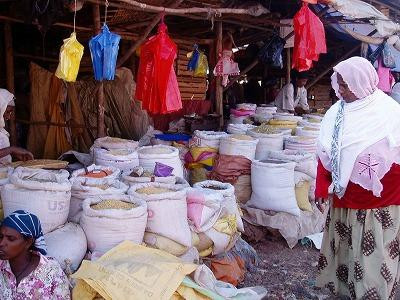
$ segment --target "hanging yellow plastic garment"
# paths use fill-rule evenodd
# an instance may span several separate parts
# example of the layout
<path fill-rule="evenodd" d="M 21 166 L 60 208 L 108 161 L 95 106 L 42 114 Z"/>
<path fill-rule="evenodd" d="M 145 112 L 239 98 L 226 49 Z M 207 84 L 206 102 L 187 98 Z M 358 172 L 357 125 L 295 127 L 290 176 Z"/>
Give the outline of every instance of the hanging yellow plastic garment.
<path fill-rule="evenodd" d="M 84 46 L 77 41 L 75 32 L 73 32 L 69 38 L 65 39 L 63 44 L 60 50 L 59 60 L 59 64 L 55 75 L 59 78 L 68 82 L 75 82 L 78 74 L 81 59 L 83 55 Z"/>
<path fill-rule="evenodd" d="M 194 76 L 199 77 L 206 77 L 209 69 L 208 64 L 207 56 L 202 52 L 200 50 L 200 54 L 199 56 L 197 65 L 194 72 Z"/>

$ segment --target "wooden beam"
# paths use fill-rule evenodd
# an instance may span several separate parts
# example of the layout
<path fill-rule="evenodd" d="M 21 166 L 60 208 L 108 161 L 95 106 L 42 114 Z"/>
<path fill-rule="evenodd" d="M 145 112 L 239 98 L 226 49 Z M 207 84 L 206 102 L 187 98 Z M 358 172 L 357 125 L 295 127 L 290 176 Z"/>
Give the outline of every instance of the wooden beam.
<path fill-rule="evenodd" d="M 288 84 L 291 80 L 291 52 L 290 48 L 286 48 L 286 54 L 287 58 L 286 67 L 286 84 Z"/>
<path fill-rule="evenodd" d="M 100 10 L 100 6 L 97 4 L 93 4 L 92 6 L 92 10 L 94 25 L 94 34 L 99 34 L 101 30 Z"/>
<path fill-rule="evenodd" d="M 215 96 L 215 103 L 216 113 L 220 115 L 220 123 L 221 129 L 223 126 L 223 121 L 224 123 L 223 114 L 223 93 L 222 78 L 223 77 L 220 76 L 216 77 Z M 222 22 L 217 22 L 216 27 L 216 53 L 217 62 L 219 56 L 222 52 L 222 47 L 223 33 Z"/>
<path fill-rule="evenodd" d="M 23 58 L 30 60 L 37 60 L 47 62 L 59 63 L 59 59 L 57 58 L 52 58 L 40 56 L 30 55 L 28 54 L 16 53 L 15 52 L 14 57 Z"/>
<path fill-rule="evenodd" d="M 358 45 L 354 47 L 333 63 L 326 69 L 315 78 L 308 84 L 307 83 L 306 89 L 308 89 L 313 86 L 328 73 L 340 62 L 348 58 L 356 52 L 361 46 L 361 44 L 358 44 Z M 373 36 L 377 31 L 378 30 L 375 30 L 368 34 L 368 36 Z"/>
<path fill-rule="evenodd" d="M 166 13 L 162 12 L 156 16 L 146 28 L 143 34 L 122 57 L 118 60 L 117 65 L 119 67 L 121 67 L 130 57 L 136 50 L 145 40 L 154 28 L 160 21 L 162 17 Z M 171 5 L 170 7 L 173 8 L 177 7 L 185 0 L 175 0 Z"/>
<path fill-rule="evenodd" d="M 13 94 L 15 94 L 15 83 L 14 64 L 13 41 L 11 24 L 8 22 L 4 24 L 5 46 L 6 70 L 7 89 Z M 17 134 L 15 118 L 15 107 L 14 109 L 14 113 L 11 115 L 9 123 L 10 129 L 9 127 L 10 133 L 10 143 L 13 147 L 17 145 Z"/>

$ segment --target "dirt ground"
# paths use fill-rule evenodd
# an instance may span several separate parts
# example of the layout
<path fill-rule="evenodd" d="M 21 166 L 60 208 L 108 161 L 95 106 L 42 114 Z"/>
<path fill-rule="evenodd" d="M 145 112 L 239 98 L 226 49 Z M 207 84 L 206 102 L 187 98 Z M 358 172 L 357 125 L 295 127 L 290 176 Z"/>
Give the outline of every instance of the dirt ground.
<path fill-rule="evenodd" d="M 332 297 L 327 289 L 320 289 L 314 286 L 317 272 L 317 264 L 319 255 L 319 251 L 313 246 L 308 245 L 304 246 L 298 244 L 292 249 L 289 248 L 284 240 L 276 237 L 266 236 L 262 241 L 250 243 L 256 250 L 260 258 L 260 264 L 256 269 L 251 272 L 247 272 L 245 280 L 240 287 L 261 285 L 268 289 L 268 295 L 265 299 L 281 300 L 304 299 L 320 300 L 325 299 L 332 300 L 340 298 Z M 400 300 L 399 291 L 395 300 Z"/>

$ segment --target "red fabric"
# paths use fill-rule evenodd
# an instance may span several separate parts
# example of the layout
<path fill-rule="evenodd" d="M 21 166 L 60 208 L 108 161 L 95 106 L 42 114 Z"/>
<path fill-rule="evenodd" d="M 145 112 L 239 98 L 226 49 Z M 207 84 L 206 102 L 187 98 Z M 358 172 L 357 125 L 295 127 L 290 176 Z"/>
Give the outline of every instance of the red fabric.
<path fill-rule="evenodd" d="M 312 66 L 314 61 L 318 61 L 320 53 L 326 53 L 327 51 L 324 27 L 320 20 L 309 8 L 307 3 L 303 3 L 302 7 L 296 14 L 293 20 L 295 36 L 294 41 L 293 59 L 292 68 L 301 71 L 308 71 Z"/>
<path fill-rule="evenodd" d="M 181 118 L 185 115 L 189 115 L 195 113 L 199 115 L 205 115 L 209 113 L 211 106 L 211 101 L 207 100 L 186 100 L 182 102 L 183 104 L 183 108 L 176 112 L 164 115 L 154 115 L 152 116 L 154 123 L 154 128 L 163 132 L 168 130 L 170 122 Z"/>
<path fill-rule="evenodd" d="M 331 173 L 324 168 L 320 160 L 318 162 L 317 175 L 316 182 L 315 197 L 318 198 L 327 198 L 328 196 L 328 189 L 332 182 Z"/>
<path fill-rule="evenodd" d="M 173 64 L 177 54 L 177 45 L 168 37 L 166 25 L 162 22 L 159 27 L 157 35 L 150 38 L 141 46 L 139 69 L 138 68 L 137 84 L 135 98 L 143 102 L 142 108 L 153 114 L 164 114 L 176 111 L 182 108 L 181 98 L 177 80 Z"/>
<path fill-rule="evenodd" d="M 335 195 L 333 199 L 333 207 L 338 208 L 363 209 L 369 209 L 385 207 L 393 205 L 400 205 L 400 165 L 394 164 L 389 171 L 382 179 L 381 182 L 383 186 L 383 190 L 380 197 L 375 197 L 372 192 L 361 187 L 361 186 L 350 181 L 347 187 L 345 194 L 341 200 Z M 322 197 L 326 198 L 329 185 L 330 185 L 330 174 L 319 162 L 318 166 L 316 192 L 316 197 Z"/>

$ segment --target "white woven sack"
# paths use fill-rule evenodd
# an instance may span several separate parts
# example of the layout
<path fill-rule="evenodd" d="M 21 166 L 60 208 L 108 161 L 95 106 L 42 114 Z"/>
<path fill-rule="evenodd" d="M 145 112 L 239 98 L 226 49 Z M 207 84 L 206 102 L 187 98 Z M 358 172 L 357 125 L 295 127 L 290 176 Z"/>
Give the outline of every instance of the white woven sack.
<path fill-rule="evenodd" d="M 17 210 L 24 210 L 34 214 L 38 217 L 41 222 L 43 233 L 45 234 L 52 231 L 66 222 L 68 217 L 71 194 L 71 191 L 57 191 L 35 190 L 27 189 L 19 187 L 13 184 L 5 184 L 1 190 L 1 196 L 3 207 L 5 217 Z"/>
<path fill-rule="evenodd" d="M 138 142 L 131 140 L 130 140 L 106 136 L 108 137 L 105 137 L 99 138 L 94 141 L 93 148 L 102 148 L 102 147 L 106 149 L 125 149 L 136 150 L 138 147 Z"/>
<path fill-rule="evenodd" d="M 268 151 L 266 159 L 279 160 L 296 162 L 295 171 L 303 173 L 315 179 L 317 174 L 317 160 L 315 155 L 303 151 L 289 150 L 285 150 L 281 151 Z"/>
<path fill-rule="evenodd" d="M 228 124 L 227 128 L 227 132 L 230 134 L 246 134 L 247 131 L 256 127 L 256 126 L 249 124 Z"/>
<path fill-rule="evenodd" d="M 118 180 L 121 174 L 121 171 L 117 168 L 110 166 L 100 166 L 93 164 L 85 168 L 80 169 L 73 171 L 70 178 L 70 182 L 73 184 L 76 181 L 84 181 L 87 183 L 91 183 L 95 184 L 102 183 L 106 180 L 108 180 L 111 182 Z M 99 178 L 97 178 L 82 176 L 86 174 L 86 169 L 88 172 L 105 173 L 102 171 L 106 171 L 110 175 Z"/>
<path fill-rule="evenodd" d="M 252 194 L 250 201 L 246 204 L 247 206 L 263 210 L 270 210 L 278 212 L 286 212 L 298 216 L 300 215 L 300 210 L 296 202 L 294 176 L 294 169 L 296 164 L 293 162 L 289 162 L 269 160 L 265 161 L 253 161 L 251 168 Z"/>
<path fill-rule="evenodd" d="M 83 212 L 80 220 L 80 224 L 84 231 L 87 237 L 89 251 L 104 253 L 126 240 L 130 241 L 136 244 L 142 244 L 147 218 L 147 207 L 146 202 L 126 195 L 100 196 L 86 199 L 83 203 Z M 94 210 L 90 206 L 108 199 L 119 200 L 136 204 L 137 206 L 129 210 L 119 209 L 114 209 Z"/>
<path fill-rule="evenodd" d="M 297 127 L 296 130 L 296 135 L 298 136 L 315 137 L 315 138 L 319 136 L 319 130 L 308 130 L 302 127 Z"/>
<path fill-rule="evenodd" d="M 237 109 L 247 110 L 256 111 L 257 107 L 257 105 L 252 103 L 241 103 L 236 105 Z"/>
<path fill-rule="evenodd" d="M 0 186 L 2 186 L 8 183 L 9 183 L 9 175 L 13 172 L 13 168 L 9 167 L 4 167 L 0 168 Z"/>
<path fill-rule="evenodd" d="M 319 129 L 321 125 L 321 123 L 319 123 L 309 122 L 308 120 L 304 120 L 304 119 L 300 121 L 299 121 L 298 125 L 300 126 L 298 127 L 306 127 Z"/>
<path fill-rule="evenodd" d="M 204 131 L 196 130 L 193 135 L 192 142 L 195 145 L 199 147 L 209 147 L 217 149 L 219 149 L 220 143 L 221 138 L 227 135 L 227 133 L 225 132 L 208 131 Z"/>
<path fill-rule="evenodd" d="M 47 245 L 47 255 L 56 259 L 64 271 L 70 269 L 73 273 L 78 269 L 87 252 L 87 240 L 85 234 L 83 230 L 78 224 L 71 223 L 67 223 L 59 228 L 49 233 L 44 235 L 45 240 Z"/>
<path fill-rule="evenodd" d="M 246 140 L 240 140 L 235 138 L 234 135 L 229 135 L 221 139 L 221 142 L 219 152 L 220 154 L 229 155 L 240 155 L 245 157 L 251 160 L 255 159 L 256 148 L 258 141 L 258 139 Z"/>
<path fill-rule="evenodd" d="M 273 115 L 275 120 L 288 121 L 293 121 L 298 122 L 302 120 L 303 118 L 300 116 L 294 116 L 293 114 L 281 113 L 277 113 Z"/>
<path fill-rule="evenodd" d="M 80 218 L 82 213 L 82 205 L 84 200 L 88 198 L 99 196 L 105 196 L 122 195 L 126 193 L 129 187 L 125 184 L 117 180 L 111 182 L 107 179 L 103 181 L 99 180 L 95 183 L 89 180 L 85 181 L 75 181 L 72 186 L 71 191 L 71 195 L 70 208 L 68 217 L 68 221 L 79 223 Z"/>
<path fill-rule="evenodd" d="M 273 114 L 271 113 L 257 113 L 252 116 L 255 121 L 259 123 L 263 123 L 267 122 L 273 118 Z"/>
<path fill-rule="evenodd" d="M 230 119 L 229 123 L 236 124 L 243 124 L 244 120 L 245 120 L 249 117 L 247 116 L 236 116 L 232 114 L 230 115 Z"/>
<path fill-rule="evenodd" d="M 10 175 L 10 184 L 6 184 L 1 191 L 1 196 L 5 217 L 17 210 L 24 210 L 37 215 L 41 222 L 44 234 L 48 233 L 66 222 L 68 216 L 71 193 L 71 185 L 68 179 L 69 174 L 66 170 L 54 171 L 39 169 L 34 169 L 19 167 Z"/>
<path fill-rule="evenodd" d="M 139 161 L 138 154 L 136 150 L 124 149 L 117 149 L 119 150 L 114 149 L 110 150 L 102 149 L 96 148 L 98 149 L 94 149 L 94 161 L 96 165 L 105 166 L 112 166 L 121 170 L 125 174 L 130 174 L 133 170 L 133 169 L 139 165 Z"/>
<path fill-rule="evenodd" d="M 215 192 L 222 195 L 224 201 L 222 204 L 223 210 L 221 214 L 222 217 L 226 215 L 235 215 L 237 228 L 239 231 L 244 232 L 244 228 L 241 216 L 238 205 L 236 200 L 235 191 L 233 185 L 228 183 L 224 183 L 217 181 L 209 180 L 204 181 L 194 184 L 194 188 L 199 188 Z"/>
<path fill-rule="evenodd" d="M 228 252 L 234 245 L 236 240 L 237 240 L 239 234 L 238 234 L 231 236 L 227 234 L 220 232 L 213 228 L 212 228 L 205 232 L 205 235 L 213 241 L 213 248 L 212 255 L 217 255 Z"/>
<path fill-rule="evenodd" d="M 273 106 L 258 106 L 256 110 L 256 114 L 275 114 L 277 111 L 277 107 Z"/>
<path fill-rule="evenodd" d="M 128 194 L 133 196 L 134 199 L 139 199 L 147 202 L 148 210 L 148 218 L 146 232 L 152 232 L 168 238 L 190 248 L 192 243 L 192 239 L 187 216 L 186 189 L 182 189 L 174 185 L 169 185 L 157 183 L 149 183 L 132 186 L 128 191 Z M 149 195 L 137 193 L 136 190 L 148 187 L 159 187 L 169 189 L 173 191 L 161 194 L 153 194 Z"/>
<path fill-rule="evenodd" d="M 183 165 L 179 156 L 179 151 L 176 147 L 161 145 L 157 145 L 153 146 L 145 146 L 138 149 L 139 160 L 139 164 L 146 170 L 153 172 L 156 162 L 164 164 L 174 168 L 172 174 L 178 177 L 184 178 Z"/>
<path fill-rule="evenodd" d="M 284 142 L 284 134 L 283 132 L 273 133 L 259 133 L 252 130 L 249 130 L 247 133 L 248 135 L 258 139 L 259 140 L 257 144 L 256 150 L 255 159 L 260 160 L 266 159 L 268 150 L 269 151 L 279 150 L 283 150 Z"/>
<path fill-rule="evenodd" d="M 194 188 L 187 191 L 187 215 L 190 222 L 190 226 L 193 232 L 199 233 L 204 232 L 213 227 L 213 226 L 220 216 L 222 212 L 222 205 L 224 200 L 222 194 L 206 189 L 198 188 Z"/>

